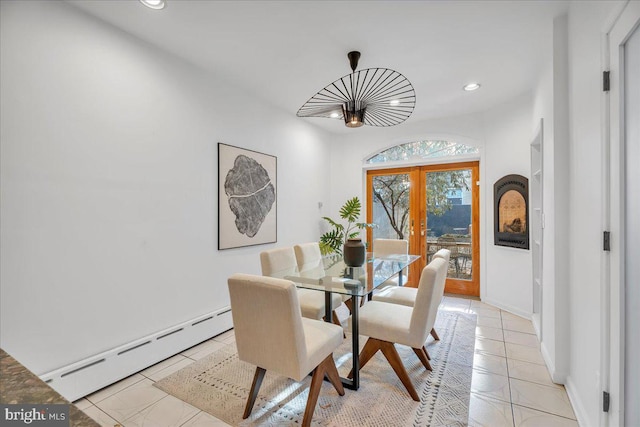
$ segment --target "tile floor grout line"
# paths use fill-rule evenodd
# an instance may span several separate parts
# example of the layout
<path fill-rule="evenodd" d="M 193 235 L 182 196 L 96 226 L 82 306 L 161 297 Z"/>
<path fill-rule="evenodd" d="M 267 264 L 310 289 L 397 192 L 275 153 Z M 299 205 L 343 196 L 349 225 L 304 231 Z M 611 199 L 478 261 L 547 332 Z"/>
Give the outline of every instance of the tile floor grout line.
<path fill-rule="evenodd" d="M 507 368 L 507 380 L 509 387 L 510 406 L 511 412 L 512 426 L 516 427 L 515 413 L 514 410 L 513 406 L 514 406 L 512 393 L 510 380 L 509 363 L 509 358 L 506 351 L 506 341 L 503 340 L 504 350 L 505 348 L 505 353 Z M 504 324 L 502 329 L 503 333 L 503 339 L 504 337 Z M 501 315 L 501 324 L 502 322 L 502 314 Z M 502 309 L 501 312 L 502 313 Z"/>
<path fill-rule="evenodd" d="M 544 410 L 527 406 L 520 404 L 512 404 L 512 406 L 514 406 L 528 409 L 546 414 L 556 417 L 560 417 L 565 419 L 567 420 L 576 421 L 577 423 L 577 420 L 563 415 L 561 415 Z"/>
<path fill-rule="evenodd" d="M 188 419 L 183 423 L 178 427 L 180 427 L 185 425 L 198 416 L 204 411 L 200 410 L 193 415 L 193 416 Z"/>

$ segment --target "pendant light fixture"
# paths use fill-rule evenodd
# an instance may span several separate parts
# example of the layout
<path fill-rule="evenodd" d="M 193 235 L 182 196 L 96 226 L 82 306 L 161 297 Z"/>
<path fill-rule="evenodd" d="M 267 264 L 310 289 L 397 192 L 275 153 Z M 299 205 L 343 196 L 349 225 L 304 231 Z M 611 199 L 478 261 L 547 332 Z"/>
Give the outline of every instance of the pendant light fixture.
<path fill-rule="evenodd" d="M 366 125 L 383 127 L 396 125 L 405 121 L 411 114 L 415 106 L 416 96 L 412 85 L 401 73 L 385 68 L 372 68 L 356 71 L 361 52 L 353 51 L 347 54 L 353 72 L 331 83 L 308 100 L 297 112 L 297 117 L 311 117 L 340 118 L 344 120 L 346 126 L 354 128 Z"/>

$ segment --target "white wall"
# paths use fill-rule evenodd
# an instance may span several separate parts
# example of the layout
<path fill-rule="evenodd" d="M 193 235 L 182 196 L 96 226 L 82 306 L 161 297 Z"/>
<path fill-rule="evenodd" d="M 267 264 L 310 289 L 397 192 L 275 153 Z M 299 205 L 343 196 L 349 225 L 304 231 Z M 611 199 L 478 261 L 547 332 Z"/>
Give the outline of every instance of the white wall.
<path fill-rule="evenodd" d="M 295 113 L 275 110 L 230 85 L 62 2 L 2 2 L 1 7 L 1 241 L 1 346 L 38 375 L 228 305 L 226 278 L 234 272 L 259 273 L 258 253 L 274 244 L 218 252 L 217 242 L 217 141 L 278 156 L 278 242 L 275 246 L 318 239 L 318 202 L 328 201 L 327 136 L 295 117 Z"/>
<path fill-rule="evenodd" d="M 563 15 L 548 24 L 553 28 L 550 32 L 548 63 L 543 67 L 538 84 L 534 91 L 534 109 L 532 126 L 538 126 L 539 120 L 543 118 L 544 170 L 544 187 L 543 202 L 545 217 L 543 264 L 542 338 L 541 350 L 554 381 L 564 383 L 568 372 L 569 350 L 568 335 L 569 331 L 568 294 L 569 290 L 568 283 L 569 261 L 568 256 L 569 230 L 569 176 L 568 65 L 567 16 Z"/>
<path fill-rule="evenodd" d="M 520 174 L 530 179 L 530 143 L 533 137 L 532 116 L 532 108 L 533 100 L 530 94 L 520 96 L 509 102 L 483 113 L 485 129 L 485 175 L 482 190 L 486 202 L 480 218 L 486 231 L 486 278 L 484 284 L 486 292 L 483 300 L 509 311 L 529 318 L 532 313 L 532 264 L 531 251 L 494 245 L 493 231 L 494 223 L 493 186 L 496 181 L 508 174 Z"/>

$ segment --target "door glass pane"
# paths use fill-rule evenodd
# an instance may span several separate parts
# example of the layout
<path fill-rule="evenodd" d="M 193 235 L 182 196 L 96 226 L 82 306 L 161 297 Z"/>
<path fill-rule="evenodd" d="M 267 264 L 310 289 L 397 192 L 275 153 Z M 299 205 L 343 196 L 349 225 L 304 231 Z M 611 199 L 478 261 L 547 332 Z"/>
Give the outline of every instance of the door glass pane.
<path fill-rule="evenodd" d="M 372 182 L 373 217 L 372 221 L 378 226 L 372 229 L 374 239 L 378 238 L 395 239 L 408 239 L 409 225 L 409 206 L 410 180 L 408 174 L 396 174 L 392 175 L 382 175 L 374 176 Z"/>
<path fill-rule="evenodd" d="M 462 169 L 449 171 L 426 173 L 426 207 L 427 257 L 429 261 L 434 253 L 443 248 L 450 250 L 451 254 L 448 277 L 467 280 L 472 280 L 472 203 L 471 180 L 471 169 Z"/>

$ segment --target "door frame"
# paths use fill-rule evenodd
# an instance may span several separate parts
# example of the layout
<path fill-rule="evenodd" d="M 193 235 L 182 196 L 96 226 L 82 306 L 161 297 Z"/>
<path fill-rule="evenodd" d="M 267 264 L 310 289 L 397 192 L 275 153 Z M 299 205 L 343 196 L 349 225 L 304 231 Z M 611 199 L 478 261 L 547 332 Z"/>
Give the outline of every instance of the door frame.
<path fill-rule="evenodd" d="M 611 406 L 608 414 L 601 412 L 600 425 L 623 425 L 625 410 L 624 406 L 625 400 L 625 276 L 625 197 L 626 191 L 624 178 L 625 164 L 624 115 L 624 44 L 640 23 L 640 2 L 628 2 L 624 6 L 611 28 L 605 35 L 604 47 L 605 51 L 603 69 L 610 72 L 610 92 L 604 95 L 605 100 L 603 110 L 605 126 L 603 142 L 604 196 L 603 229 L 611 232 L 611 252 L 603 252 L 603 276 L 601 293 L 603 297 L 601 322 L 602 358 L 601 365 L 603 374 L 602 387 L 604 391 L 609 391 Z"/>
<path fill-rule="evenodd" d="M 366 208 L 367 222 L 372 222 L 373 214 L 373 201 L 370 196 L 372 185 L 373 177 L 383 175 L 408 174 L 411 187 L 421 189 L 426 188 L 426 173 L 463 169 L 471 169 L 472 205 L 472 280 L 467 280 L 448 278 L 445 287 L 445 292 L 467 295 L 480 296 L 480 193 L 479 160 L 469 161 L 419 165 L 401 167 L 372 169 L 366 170 L 366 184 L 367 204 Z M 427 262 L 427 234 L 421 231 L 420 220 L 426 217 L 426 191 L 411 191 L 410 196 L 410 206 L 418 206 L 418 209 L 411 209 L 409 221 L 409 253 L 421 256 L 421 262 L 413 263 L 410 268 L 408 286 L 417 286 L 417 280 Z M 367 229 L 367 241 L 371 247 L 373 239 L 373 229 Z M 417 232 L 419 238 L 414 238 Z"/>
<path fill-rule="evenodd" d="M 420 168 L 420 177 L 419 188 L 426 188 L 426 173 L 433 172 L 443 172 L 452 170 L 467 169 L 471 169 L 472 205 L 471 213 L 472 217 L 472 235 L 471 239 L 472 245 L 471 251 L 472 257 L 472 276 L 471 281 L 467 280 L 451 278 L 447 278 L 444 292 L 480 297 L 480 219 L 479 215 L 480 209 L 479 164 L 478 160 L 469 162 L 451 163 L 444 164 L 426 165 Z M 421 233 L 420 238 L 420 249 L 423 262 L 423 266 L 426 265 L 427 251 L 427 235 Z M 420 210 L 419 214 L 419 218 L 426 218 L 426 192 L 421 192 L 423 199 L 419 201 Z"/>
<path fill-rule="evenodd" d="M 366 213 L 367 223 L 371 223 L 373 216 L 373 206 L 374 200 L 371 196 L 371 192 L 373 181 L 373 177 L 382 175 L 409 174 L 410 187 L 417 188 L 420 166 L 408 166 L 406 167 L 383 168 L 377 169 L 370 169 L 366 171 L 366 198 L 367 202 L 366 209 Z M 408 280 L 405 281 L 405 286 L 413 287 L 417 287 L 422 267 L 419 262 L 414 262 L 409 267 Z M 415 232 L 414 224 L 418 223 L 415 209 L 410 211 L 409 224 L 409 235 Z M 408 236 L 409 248 L 408 247 L 409 254 L 418 254 L 419 248 L 413 239 Z M 410 192 L 409 206 L 418 206 L 419 200 L 419 195 L 414 192 Z M 367 228 L 367 237 L 368 247 L 372 247 L 373 243 L 373 232 L 372 228 Z"/>

